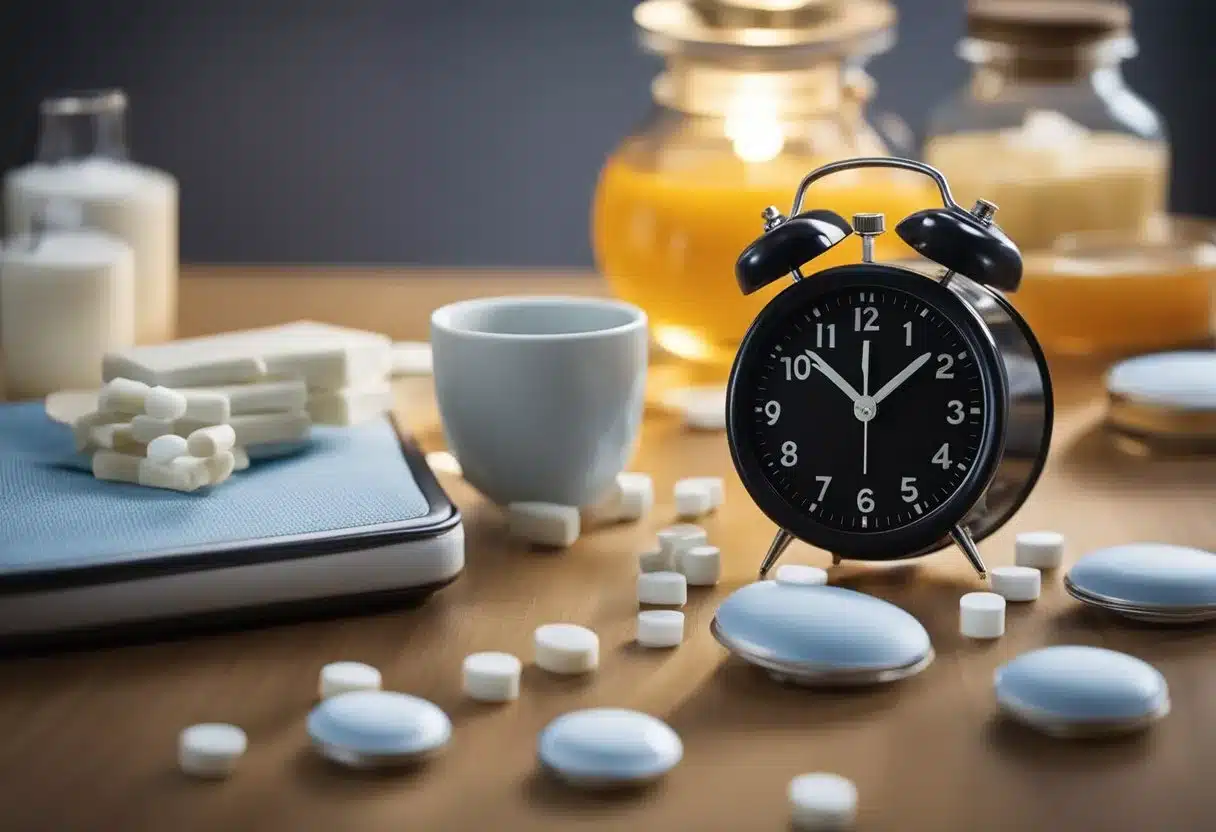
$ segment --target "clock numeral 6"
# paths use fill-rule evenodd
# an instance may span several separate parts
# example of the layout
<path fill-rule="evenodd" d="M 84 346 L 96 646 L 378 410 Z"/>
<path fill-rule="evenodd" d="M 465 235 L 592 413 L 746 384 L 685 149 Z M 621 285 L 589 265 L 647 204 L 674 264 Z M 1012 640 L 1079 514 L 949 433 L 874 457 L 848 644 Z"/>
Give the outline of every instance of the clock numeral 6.
<path fill-rule="evenodd" d="M 863 488 L 858 493 L 856 502 L 858 510 L 865 514 L 871 513 L 875 507 L 875 503 L 873 499 L 873 491 L 869 488 Z"/>
<path fill-rule="evenodd" d="M 769 400 L 764 407 L 764 413 L 768 420 L 768 425 L 771 426 L 776 424 L 781 414 L 781 406 L 779 402 L 775 400 Z"/>
<path fill-rule="evenodd" d="M 855 331 L 880 331 L 877 322 L 879 313 L 875 307 L 857 307 L 855 310 Z"/>
<path fill-rule="evenodd" d="M 788 381 L 795 379 L 800 380 L 805 380 L 810 376 L 812 365 L 809 357 L 805 355 L 799 355 L 793 358 L 786 356 L 780 357 L 785 369 L 785 379 Z"/>
<path fill-rule="evenodd" d="M 916 477 L 903 477 L 901 480 L 901 496 L 905 503 L 912 503 L 918 500 L 919 496 L 919 492 L 915 485 L 916 481 Z"/>
<path fill-rule="evenodd" d="M 792 441 L 787 441 L 782 444 L 781 449 L 782 457 L 781 455 L 780 462 L 783 467 L 791 467 L 797 464 L 798 460 L 796 443 Z"/>
<path fill-rule="evenodd" d="M 962 402 L 958 400 L 952 400 L 948 402 L 947 407 L 952 411 L 947 416 L 946 420 L 949 425 L 958 425 L 962 424 L 965 418 L 964 413 L 964 406 Z"/>

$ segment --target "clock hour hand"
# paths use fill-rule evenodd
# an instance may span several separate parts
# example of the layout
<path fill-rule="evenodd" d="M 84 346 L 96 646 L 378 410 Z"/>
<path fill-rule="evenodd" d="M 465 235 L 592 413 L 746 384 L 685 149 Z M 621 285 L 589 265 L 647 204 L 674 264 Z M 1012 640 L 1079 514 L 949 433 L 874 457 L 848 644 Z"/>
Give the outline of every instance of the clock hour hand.
<path fill-rule="evenodd" d="M 839 389 L 846 394 L 853 403 L 859 402 L 861 395 L 841 376 L 818 355 L 810 350 L 805 350 L 806 354 L 810 359 L 813 365 L 821 372 Z"/>
<path fill-rule="evenodd" d="M 881 402 L 897 389 L 930 360 L 932 354 L 928 352 L 918 357 L 876 392 L 872 397 L 875 405 Z"/>

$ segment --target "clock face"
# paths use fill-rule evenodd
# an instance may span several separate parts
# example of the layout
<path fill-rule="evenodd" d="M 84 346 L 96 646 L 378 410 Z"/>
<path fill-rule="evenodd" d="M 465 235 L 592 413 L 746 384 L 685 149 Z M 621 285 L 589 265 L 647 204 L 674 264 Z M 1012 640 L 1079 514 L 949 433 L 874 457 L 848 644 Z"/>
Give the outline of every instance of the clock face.
<path fill-rule="evenodd" d="M 898 551 L 902 531 L 920 525 L 932 539 L 947 533 L 952 522 L 941 525 L 940 509 L 951 504 L 961 517 L 979 495 L 994 465 L 991 438 L 1001 400 L 992 394 L 993 378 L 980 344 L 961 324 L 956 310 L 942 311 L 923 288 L 941 289 L 922 277 L 921 284 L 898 289 L 885 281 L 874 286 L 856 281 L 792 304 L 749 336 L 732 384 L 732 440 L 747 447 L 751 480 L 759 478 L 790 515 L 805 518 L 807 526 L 839 542 L 841 535 L 891 539 L 893 557 L 911 553 Z M 975 492 L 968 500 L 964 487 Z"/>

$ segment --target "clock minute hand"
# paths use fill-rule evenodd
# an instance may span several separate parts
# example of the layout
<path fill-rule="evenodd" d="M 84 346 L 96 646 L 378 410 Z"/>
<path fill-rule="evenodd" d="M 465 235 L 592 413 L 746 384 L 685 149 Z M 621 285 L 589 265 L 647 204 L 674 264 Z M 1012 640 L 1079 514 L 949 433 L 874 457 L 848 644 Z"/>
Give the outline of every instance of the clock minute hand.
<path fill-rule="evenodd" d="M 861 396 L 848 382 L 819 356 L 811 350 L 805 350 L 806 354 L 817 369 L 821 372 L 854 403 L 860 400 Z"/>
<path fill-rule="evenodd" d="M 928 352 L 918 357 L 876 392 L 872 397 L 874 404 L 880 403 L 905 382 L 931 359 L 932 354 Z"/>

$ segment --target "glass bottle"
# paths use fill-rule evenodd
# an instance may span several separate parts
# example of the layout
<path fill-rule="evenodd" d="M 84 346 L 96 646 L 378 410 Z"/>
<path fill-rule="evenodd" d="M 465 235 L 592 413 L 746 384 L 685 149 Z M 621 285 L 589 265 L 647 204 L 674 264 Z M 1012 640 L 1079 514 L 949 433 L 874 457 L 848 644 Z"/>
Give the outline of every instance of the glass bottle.
<path fill-rule="evenodd" d="M 737 289 L 732 271 L 738 254 L 764 230 L 760 212 L 771 204 L 787 209 L 799 180 L 814 167 L 849 156 L 886 154 L 885 143 L 864 117 L 870 90 L 856 74 L 866 59 L 892 45 L 896 11 L 884 0 L 646 0 L 633 12 L 644 47 L 665 57 L 665 69 L 651 86 L 655 106 L 648 120 L 610 155 L 599 178 L 593 209 L 593 239 L 597 265 L 617 295 L 646 309 L 657 344 L 679 359 L 684 383 L 719 384 L 726 378 L 738 344 L 755 315 L 782 286 L 776 285 L 745 299 Z M 880 211 L 898 219 L 933 202 L 934 196 L 924 179 L 895 170 L 859 170 L 827 179 L 810 203 L 845 214 Z M 814 270 L 860 259 L 859 242 L 848 240 L 815 262 Z M 908 252 L 893 234 L 878 240 L 878 256 L 895 257 Z"/>

